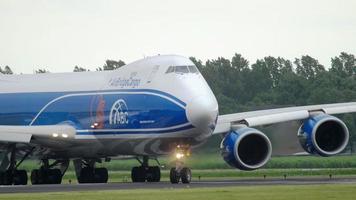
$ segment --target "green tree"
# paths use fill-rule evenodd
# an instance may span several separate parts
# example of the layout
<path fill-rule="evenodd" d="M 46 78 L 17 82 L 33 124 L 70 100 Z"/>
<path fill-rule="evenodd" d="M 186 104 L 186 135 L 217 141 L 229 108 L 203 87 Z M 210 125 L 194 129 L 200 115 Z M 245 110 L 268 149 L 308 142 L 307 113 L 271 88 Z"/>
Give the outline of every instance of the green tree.
<path fill-rule="evenodd" d="M 355 76 L 356 74 L 356 59 L 354 55 L 343 52 L 337 57 L 335 57 L 331 59 L 331 71 L 338 74 L 338 75 L 343 77 L 350 76 Z"/>
<path fill-rule="evenodd" d="M 313 58 L 308 55 L 304 56 L 303 55 L 301 59 L 296 58 L 294 62 L 294 63 L 296 66 L 296 70 L 297 74 L 305 78 L 306 79 L 313 79 L 320 73 L 325 71 L 325 69 L 323 65 L 319 64 L 318 60 L 317 60 Z"/>
<path fill-rule="evenodd" d="M 273 80 L 271 74 L 271 67 L 266 63 L 264 59 L 258 59 L 252 66 L 252 68 L 249 79 L 250 79 L 248 89 L 253 93 L 251 97 L 255 96 L 260 93 L 267 92 L 273 87 Z"/>
<path fill-rule="evenodd" d="M 241 56 L 243 55 L 239 54 L 235 53 L 235 54 L 232 58 L 231 62 L 231 66 L 239 71 L 241 71 L 248 70 L 249 66 L 249 61 L 243 57 Z"/>
<path fill-rule="evenodd" d="M 219 59 L 213 60 L 208 60 L 206 63 L 206 67 L 209 68 L 209 72 L 212 73 L 211 76 L 214 76 L 214 80 L 209 82 L 213 85 L 214 90 L 224 95 L 225 96 L 235 99 L 237 99 L 239 94 L 242 93 L 242 85 L 240 81 L 238 73 L 239 73 L 238 70 L 232 67 L 231 64 L 230 60 L 226 59 L 222 57 L 217 58 Z"/>
<path fill-rule="evenodd" d="M 9 66 L 5 66 L 3 70 L 0 66 L 0 73 L 5 74 L 13 74 L 13 72 Z"/>
<path fill-rule="evenodd" d="M 46 73 L 50 73 L 48 70 L 44 69 L 39 69 L 34 72 L 37 74 Z"/>
<path fill-rule="evenodd" d="M 304 78 L 301 77 L 292 72 L 290 73 L 286 73 L 282 75 L 279 84 L 275 87 L 273 91 L 275 94 L 275 100 L 274 104 L 277 105 L 305 105 L 309 96 L 308 85 Z"/>
<path fill-rule="evenodd" d="M 189 57 L 189 58 L 199 70 L 202 70 L 203 66 L 204 67 L 201 60 L 198 60 L 194 57 Z"/>
<path fill-rule="evenodd" d="M 101 71 L 105 70 L 103 71 L 110 70 L 114 70 L 119 68 L 125 65 L 125 62 L 121 60 L 116 61 L 114 60 L 108 60 L 110 59 L 106 60 L 106 61 L 103 67 L 101 69 L 100 67 L 96 69 L 98 70 L 96 71 Z"/>
<path fill-rule="evenodd" d="M 91 70 L 86 69 L 81 67 L 75 66 L 73 70 L 73 72 L 78 72 L 89 71 Z"/>

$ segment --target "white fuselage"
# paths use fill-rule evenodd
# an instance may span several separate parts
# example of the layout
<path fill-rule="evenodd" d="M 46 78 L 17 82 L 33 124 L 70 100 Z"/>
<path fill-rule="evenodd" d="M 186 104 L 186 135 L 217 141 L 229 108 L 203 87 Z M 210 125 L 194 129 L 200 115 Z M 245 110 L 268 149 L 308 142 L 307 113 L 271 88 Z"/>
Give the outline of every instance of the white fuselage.
<path fill-rule="evenodd" d="M 179 56 L 156 56 L 143 59 L 124 66 L 116 70 L 111 71 L 24 75 L 0 75 L 0 125 L 34 126 L 47 125 L 53 125 L 61 123 L 71 123 L 77 130 L 77 134 L 74 140 L 67 143 L 45 140 L 33 141 L 47 147 L 42 153 L 50 157 L 105 157 L 119 155 L 156 155 L 165 154 L 171 151 L 171 146 L 182 143 L 186 143 L 194 146 L 206 140 L 214 130 L 218 112 L 218 105 L 214 95 L 201 74 L 188 67 L 194 65 L 189 59 Z"/>

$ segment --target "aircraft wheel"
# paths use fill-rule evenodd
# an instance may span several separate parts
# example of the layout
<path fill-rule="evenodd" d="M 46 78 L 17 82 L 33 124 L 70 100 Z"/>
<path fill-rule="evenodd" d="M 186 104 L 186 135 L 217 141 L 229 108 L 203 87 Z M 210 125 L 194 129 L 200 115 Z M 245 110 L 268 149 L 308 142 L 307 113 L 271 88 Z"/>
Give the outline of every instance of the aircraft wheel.
<path fill-rule="evenodd" d="M 133 167 L 131 172 L 131 176 L 132 182 L 145 182 L 146 176 L 145 168 L 143 167 Z"/>
<path fill-rule="evenodd" d="M 42 169 L 36 169 L 31 172 L 31 182 L 33 185 L 40 184 L 61 184 L 62 178 L 62 174 L 60 170 L 58 169 L 46 169 L 48 170 Z"/>
<path fill-rule="evenodd" d="M 31 175 L 31 181 L 32 185 L 42 184 L 46 184 L 47 183 L 47 179 L 46 174 L 43 169 L 34 169 L 36 170 L 32 170 Z"/>
<path fill-rule="evenodd" d="M 180 176 L 181 174 L 181 177 L 182 183 L 187 184 L 189 184 L 191 181 L 192 173 L 191 175 L 191 170 L 189 168 L 185 167 L 181 170 Z"/>
<path fill-rule="evenodd" d="M 94 171 L 94 177 L 95 183 L 107 183 L 108 179 L 108 170 L 105 168 L 95 168 Z"/>
<path fill-rule="evenodd" d="M 172 184 L 176 184 L 179 183 L 180 177 L 179 171 L 178 173 L 176 169 L 177 168 L 171 168 L 170 173 L 170 181 Z"/>
<path fill-rule="evenodd" d="M 62 180 L 62 174 L 60 170 L 58 169 L 49 169 L 47 173 L 47 179 L 46 183 L 49 184 L 61 184 Z"/>
<path fill-rule="evenodd" d="M 13 184 L 16 185 L 27 185 L 28 179 L 28 178 L 26 170 L 15 170 L 13 177 Z"/>
<path fill-rule="evenodd" d="M 85 167 L 81 169 L 80 176 L 78 178 L 78 182 L 81 183 L 92 183 L 94 182 L 93 178 L 94 180 L 94 169 L 89 167 Z"/>
<path fill-rule="evenodd" d="M 13 173 L 11 171 L 7 170 L 8 171 L 2 172 L 0 177 L 1 179 L 0 181 L 1 185 L 12 185 L 13 183 Z"/>
<path fill-rule="evenodd" d="M 149 167 L 147 171 L 146 178 L 147 178 L 147 182 L 159 182 L 161 177 L 160 168 L 157 166 L 153 167 Z"/>
<path fill-rule="evenodd" d="M 4 172 L 0 172 L 0 185 L 3 185 L 3 176 Z"/>
<path fill-rule="evenodd" d="M 40 176 L 39 170 L 37 169 L 33 170 L 32 170 L 30 179 L 31 179 L 32 186 L 33 185 L 40 184 L 44 181 L 41 181 Z"/>

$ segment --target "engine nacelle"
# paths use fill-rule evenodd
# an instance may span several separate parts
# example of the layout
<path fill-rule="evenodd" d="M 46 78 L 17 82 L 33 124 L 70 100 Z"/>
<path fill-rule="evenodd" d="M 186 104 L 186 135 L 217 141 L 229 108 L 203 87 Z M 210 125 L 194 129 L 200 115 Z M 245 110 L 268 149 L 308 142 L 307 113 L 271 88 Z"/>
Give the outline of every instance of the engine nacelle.
<path fill-rule="evenodd" d="M 259 168 L 266 164 L 271 157 L 272 149 L 271 143 L 267 136 L 258 130 L 252 128 L 246 127 L 242 127 L 242 128 L 229 132 L 222 141 L 220 146 L 221 150 L 221 154 L 223 158 L 230 166 L 243 170 L 254 170 Z"/>
<path fill-rule="evenodd" d="M 322 156 L 331 156 L 339 153 L 343 151 L 347 145 L 349 138 L 349 132 L 347 127 L 344 122 L 337 118 L 336 117 L 324 114 L 320 114 L 306 119 L 302 125 L 299 129 L 298 133 L 298 137 L 301 144 L 305 151 L 311 154 L 316 154 Z"/>

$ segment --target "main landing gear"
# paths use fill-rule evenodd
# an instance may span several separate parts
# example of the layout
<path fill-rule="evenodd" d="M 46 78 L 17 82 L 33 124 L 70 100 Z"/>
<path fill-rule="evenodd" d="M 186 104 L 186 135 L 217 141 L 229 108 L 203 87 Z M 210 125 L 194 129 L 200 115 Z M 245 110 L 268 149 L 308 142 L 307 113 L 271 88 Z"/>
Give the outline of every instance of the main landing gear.
<path fill-rule="evenodd" d="M 73 160 L 77 177 L 78 183 L 107 183 L 108 179 L 108 170 L 105 168 L 96 168 L 95 165 L 96 162 L 101 162 L 101 160 Z"/>
<path fill-rule="evenodd" d="M 23 157 L 19 163 L 16 162 L 16 146 L 17 145 L 13 144 L 9 146 L 7 151 L 3 153 L 3 157 L 1 161 L 0 168 L 0 185 L 26 185 L 28 181 L 28 178 L 26 170 L 19 170 L 17 169 L 22 162 L 32 153 L 33 149 L 27 152 Z"/>
<path fill-rule="evenodd" d="M 148 163 L 149 157 L 144 155 L 142 161 L 138 159 L 137 159 L 141 164 L 141 166 L 137 167 L 133 167 L 131 172 L 131 176 L 132 182 L 146 182 L 144 181 L 151 182 L 159 182 L 161 177 L 160 167 L 158 166 L 149 166 Z"/>
<path fill-rule="evenodd" d="M 28 180 L 27 173 L 25 170 L 18 170 L 10 171 L 12 170 L 8 170 L 4 172 L 1 172 L 0 175 L 0 185 L 26 185 Z"/>
<path fill-rule="evenodd" d="M 170 169 L 170 182 L 173 184 L 178 184 L 180 181 L 185 184 L 189 184 L 191 181 L 192 176 L 191 169 L 187 167 L 184 166 L 184 159 L 190 155 L 189 150 L 189 146 L 186 146 L 178 145 L 176 151 L 175 155 L 176 157 L 175 163 L 175 167 Z"/>
<path fill-rule="evenodd" d="M 32 185 L 43 184 L 61 184 L 62 180 L 62 178 L 64 174 L 68 168 L 69 164 L 69 160 L 57 160 L 50 164 L 48 159 L 43 159 L 42 162 L 42 166 L 38 169 L 33 170 L 31 173 L 31 181 Z M 60 168 L 53 168 L 57 166 L 60 166 Z"/>

